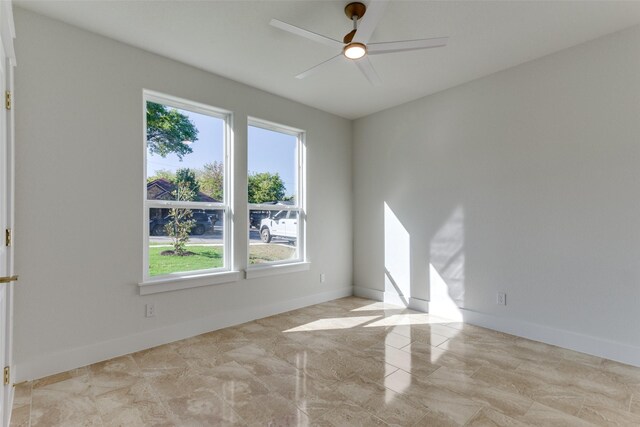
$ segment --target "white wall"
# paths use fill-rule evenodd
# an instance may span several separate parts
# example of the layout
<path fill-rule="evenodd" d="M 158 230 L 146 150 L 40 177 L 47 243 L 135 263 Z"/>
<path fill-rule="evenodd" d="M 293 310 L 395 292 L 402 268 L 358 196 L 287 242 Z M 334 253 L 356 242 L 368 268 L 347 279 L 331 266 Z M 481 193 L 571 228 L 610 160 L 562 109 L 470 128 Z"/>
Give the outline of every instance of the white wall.
<path fill-rule="evenodd" d="M 326 113 L 16 8 L 18 67 L 15 94 L 17 150 L 15 249 L 20 282 L 16 289 L 15 314 L 15 360 L 17 364 L 17 381 L 34 378 L 220 327 L 280 311 L 350 294 L 352 285 L 351 166 L 351 122 Z M 142 88 L 154 90 L 233 111 L 237 170 L 246 170 L 246 116 L 252 116 L 307 130 L 308 166 L 308 256 L 312 263 L 310 271 L 140 297 L 137 284 L 142 278 L 143 195 Z M 236 183 L 236 267 L 243 268 L 246 247 L 246 180 L 240 176 Z M 144 304 L 154 301 L 158 313 L 155 318 L 144 318 Z M 319 273 L 326 272 L 326 283 L 319 284 Z M 322 226 L 330 218 L 331 228 Z"/>
<path fill-rule="evenodd" d="M 442 308 L 443 301 L 436 302 L 436 284 L 445 283 L 444 298 L 458 306 L 466 320 L 542 340 L 640 365 L 640 99 L 640 27 L 635 27 L 355 121 L 354 128 L 354 283 L 358 294 L 398 299 L 393 282 L 408 276 L 397 270 L 399 264 L 384 239 L 400 225 L 407 231 L 396 238 L 411 255 L 407 264 L 411 302 L 429 300 L 432 311 Z M 496 306 L 496 292 L 506 292 L 508 305 Z"/>

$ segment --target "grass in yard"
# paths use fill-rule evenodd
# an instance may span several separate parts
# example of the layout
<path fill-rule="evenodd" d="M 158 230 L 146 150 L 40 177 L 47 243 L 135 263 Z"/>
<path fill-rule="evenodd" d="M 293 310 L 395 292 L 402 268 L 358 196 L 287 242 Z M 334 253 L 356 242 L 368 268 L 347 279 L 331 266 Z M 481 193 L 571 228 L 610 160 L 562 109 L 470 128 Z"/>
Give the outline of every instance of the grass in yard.
<path fill-rule="evenodd" d="M 296 248 L 293 246 L 288 246 L 269 244 L 265 244 L 263 245 L 250 245 L 249 254 L 249 260 L 250 264 L 259 264 L 269 262 L 287 260 L 295 257 Z"/>
<path fill-rule="evenodd" d="M 187 246 L 187 250 L 195 254 L 183 257 L 172 255 L 161 255 L 161 252 L 173 249 L 164 242 L 161 247 L 159 244 L 150 243 L 149 250 L 149 270 L 150 276 L 155 276 L 179 272 L 184 272 L 222 267 L 223 263 L 223 248 L 218 246 L 214 247 L 208 246 Z M 296 256 L 296 247 L 276 244 L 260 244 L 258 245 L 250 245 L 250 264 L 259 264 L 269 262 L 287 260 Z"/>
<path fill-rule="evenodd" d="M 194 255 L 185 256 L 165 255 L 161 255 L 161 252 L 173 249 L 170 247 L 158 247 L 150 244 L 149 251 L 149 270 L 150 276 L 154 276 L 178 272 L 182 272 L 223 267 L 223 251 L 222 247 L 193 246 L 187 246 L 187 250 L 194 253 Z"/>

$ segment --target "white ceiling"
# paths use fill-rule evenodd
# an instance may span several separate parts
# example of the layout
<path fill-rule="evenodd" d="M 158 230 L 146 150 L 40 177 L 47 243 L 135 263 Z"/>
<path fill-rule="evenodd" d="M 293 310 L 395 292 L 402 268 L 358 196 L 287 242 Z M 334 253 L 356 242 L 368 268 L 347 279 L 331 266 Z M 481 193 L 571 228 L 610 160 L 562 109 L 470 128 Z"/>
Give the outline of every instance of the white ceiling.
<path fill-rule="evenodd" d="M 345 60 L 303 80 L 295 79 L 295 75 L 338 53 L 329 47 L 300 38 L 269 26 L 270 19 L 275 18 L 339 40 L 352 28 L 342 10 L 348 1 L 150 1 L 113 1 L 95 0 L 73 1 L 39 1 L 13 0 L 19 6 L 120 41 L 347 118 L 356 118 L 397 105 L 640 23 L 640 1 L 391 1 L 370 42 L 450 36 L 449 46 L 443 48 L 370 57 L 383 83 L 380 87 L 372 87 L 355 66 Z"/>

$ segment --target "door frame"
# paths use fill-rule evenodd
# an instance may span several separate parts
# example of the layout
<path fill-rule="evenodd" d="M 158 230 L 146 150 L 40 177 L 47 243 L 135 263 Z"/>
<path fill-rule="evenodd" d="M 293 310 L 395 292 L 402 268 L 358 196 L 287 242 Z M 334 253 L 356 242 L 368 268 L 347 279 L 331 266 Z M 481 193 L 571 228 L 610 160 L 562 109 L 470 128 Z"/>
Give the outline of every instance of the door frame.
<path fill-rule="evenodd" d="M 17 64 L 15 55 L 14 42 L 16 34 L 13 16 L 12 1 L 0 1 L 0 36 L 5 54 L 0 60 L 5 62 L 6 82 L 6 88 L 0 88 L 3 98 L 6 91 L 10 92 L 11 102 L 14 105 L 14 68 Z M 4 391 L 3 411 L 4 415 L 2 422 L 2 426 L 9 426 L 14 394 L 14 389 L 12 380 L 15 376 L 12 347 L 13 341 L 13 314 L 14 282 L 6 284 L 6 319 L 2 319 L 5 326 L 5 362 L 10 371 L 10 380 L 8 385 L 3 385 Z M 14 109 L 12 104 L 10 110 L 4 104 L 0 107 L 6 115 L 6 155 L 6 165 L 0 165 L 0 172 L 4 166 L 6 173 L 7 191 L 5 203 L 7 210 L 7 228 L 14 230 L 15 182 L 15 152 Z M 7 251 L 7 275 L 14 275 L 14 253 L 13 246 L 8 246 Z M 5 230 L 0 230 L 3 235 Z"/>

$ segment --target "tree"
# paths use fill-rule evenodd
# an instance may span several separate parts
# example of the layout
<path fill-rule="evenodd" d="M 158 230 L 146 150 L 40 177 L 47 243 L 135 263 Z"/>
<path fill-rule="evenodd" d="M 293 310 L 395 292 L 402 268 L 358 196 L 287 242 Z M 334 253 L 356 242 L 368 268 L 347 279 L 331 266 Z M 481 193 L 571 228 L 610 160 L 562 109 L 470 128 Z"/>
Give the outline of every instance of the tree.
<path fill-rule="evenodd" d="M 249 203 L 261 203 L 282 200 L 285 196 L 285 185 L 278 173 L 272 174 L 268 172 L 264 172 L 260 173 L 253 173 L 248 176 L 248 199 Z"/>
<path fill-rule="evenodd" d="M 183 256 L 190 254 L 186 249 L 186 245 L 189 240 L 189 234 L 196 222 L 192 217 L 192 210 L 184 208 L 171 208 L 169 214 L 170 221 L 165 225 L 165 230 L 167 234 L 172 240 L 172 244 L 174 248 L 172 255 Z M 187 181 L 176 182 L 176 189 L 171 193 L 177 201 L 190 201 L 195 198 L 195 194 L 191 189 Z"/>
<path fill-rule="evenodd" d="M 174 182 L 175 180 L 175 175 L 172 171 L 164 169 L 160 169 L 162 170 L 157 170 L 153 176 L 147 178 L 147 183 L 154 181 L 158 179 L 164 179 L 170 182 Z"/>
<path fill-rule="evenodd" d="M 172 240 L 172 244 L 174 248 L 173 255 L 183 256 L 191 254 L 186 250 L 186 245 L 189 240 L 189 234 L 197 222 L 192 218 L 193 214 L 191 209 L 181 208 L 171 208 L 169 214 L 170 221 L 165 225 L 165 230 L 167 234 Z M 175 201 L 192 201 L 196 200 L 199 189 L 199 184 L 196 179 L 196 174 L 190 168 L 181 168 L 176 171 L 174 183 L 176 187 L 172 194 Z"/>
<path fill-rule="evenodd" d="M 197 141 L 198 130 L 185 114 L 180 113 L 178 110 L 159 104 L 151 102 L 147 102 L 147 139 L 148 149 L 151 154 L 157 154 L 164 157 L 171 153 L 175 153 L 181 161 L 183 156 L 193 151 L 186 141 L 193 142 Z"/>
<path fill-rule="evenodd" d="M 192 170 L 188 168 L 181 168 L 176 171 L 174 184 L 176 184 L 180 190 L 181 184 L 190 190 L 191 193 L 193 193 L 190 199 L 175 199 L 178 200 L 187 200 L 192 201 L 196 199 L 198 194 L 200 191 L 200 185 L 196 177 L 196 173 Z"/>
<path fill-rule="evenodd" d="M 208 163 L 204 165 L 202 170 L 198 172 L 198 181 L 200 185 L 200 191 L 219 201 L 222 201 L 224 197 L 223 189 L 224 181 L 224 167 L 222 162 L 215 161 L 212 163 Z"/>

